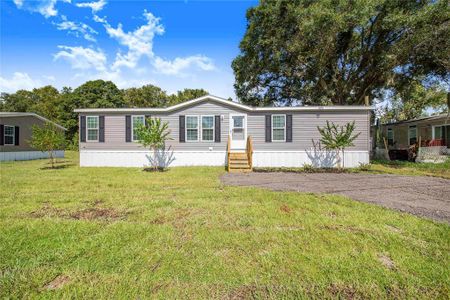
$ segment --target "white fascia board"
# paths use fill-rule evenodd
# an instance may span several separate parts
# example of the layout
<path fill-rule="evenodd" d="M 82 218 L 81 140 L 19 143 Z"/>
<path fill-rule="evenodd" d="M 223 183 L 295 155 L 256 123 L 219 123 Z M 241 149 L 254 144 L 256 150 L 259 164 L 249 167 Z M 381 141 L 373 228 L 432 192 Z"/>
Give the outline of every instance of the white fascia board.
<path fill-rule="evenodd" d="M 212 95 L 207 95 L 165 108 L 99 108 L 75 109 L 74 111 L 78 113 L 109 113 L 107 112 L 116 113 L 126 113 L 141 112 L 156 113 L 160 112 L 164 113 L 169 112 L 202 102 L 206 100 L 212 100 L 221 104 L 238 108 L 246 111 L 253 112 L 288 111 L 368 111 L 376 109 L 370 106 L 313 106 L 291 107 L 252 107 Z"/>

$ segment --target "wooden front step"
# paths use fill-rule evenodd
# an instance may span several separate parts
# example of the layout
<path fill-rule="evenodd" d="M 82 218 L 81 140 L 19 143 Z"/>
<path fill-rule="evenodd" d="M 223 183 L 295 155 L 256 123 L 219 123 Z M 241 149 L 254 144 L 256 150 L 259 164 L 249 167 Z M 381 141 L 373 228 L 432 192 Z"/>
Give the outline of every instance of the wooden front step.
<path fill-rule="evenodd" d="M 228 155 L 230 155 L 229 162 L 229 171 L 232 172 L 249 172 L 251 171 L 250 162 L 249 164 L 247 153 L 239 152 L 233 152 Z"/>

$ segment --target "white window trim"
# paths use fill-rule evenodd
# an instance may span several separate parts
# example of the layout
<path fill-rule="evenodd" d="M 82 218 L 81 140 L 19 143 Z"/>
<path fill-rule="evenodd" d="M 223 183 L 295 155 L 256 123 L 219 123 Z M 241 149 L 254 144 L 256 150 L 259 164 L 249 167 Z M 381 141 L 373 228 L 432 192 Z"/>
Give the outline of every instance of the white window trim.
<path fill-rule="evenodd" d="M 137 142 L 140 140 L 135 140 L 134 137 L 134 118 L 137 117 L 143 117 L 144 121 L 144 125 L 146 124 L 146 120 L 144 115 L 132 115 L 131 118 L 131 136 L 132 134 L 131 138 L 133 142 Z"/>
<path fill-rule="evenodd" d="M 215 140 L 215 116 L 213 115 L 201 115 L 200 119 L 201 131 L 201 141 L 204 142 L 214 142 Z M 203 137 L 203 123 L 202 121 L 203 117 L 212 117 L 213 121 L 212 132 L 213 130 L 212 139 L 213 140 L 204 140 Z"/>
<path fill-rule="evenodd" d="M 388 145 L 389 143 L 389 132 L 393 133 L 392 134 L 392 140 L 394 145 L 395 141 L 395 138 L 394 129 L 392 128 L 387 128 L 387 135 Z"/>
<path fill-rule="evenodd" d="M 8 125 L 4 125 L 4 131 L 3 135 L 4 134 L 3 138 L 4 142 L 4 146 L 14 146 L 15 144 L 15 126 Z M 12 141 L 13 141 L 12 144 L 7 144 L 6 141 L 6 136 L 10 136 L 12 135 L 7 135 L 6 132 L 6 127 L 11 127 L 13 128 Z"/>
<path fill-rule="evenodd" d="M 418 141 L 418 130 L 417 125 L 412 125 L 408 126 L 408 146 L 411 146 L 410 141 L 411 138 L 410 133 L 411 127 L 415 127 L 416 135 L 416 144 Z"/>
<path fill-rule="evenodd" d="M 197 115 L 186 115 L 185 118 L 185 141 L 188 142 L 198 142 L 200 139 L 200 122 L 201 118 Z M 188 117 L 193 117 L 197 118 L 197 139 L 195 140 L 188 140 L 187 130 L 188 131 L 187 125 L 187 121 Z M 192 127 L 191 130 L 193 129 Z"/>
<path fill-rule="evenodd" d="M 433 140 L 437 139 L 435 137 L 435 128 L 437 127 L 441 127 L 441 132 L 442 134 L 442 129 L 446 126 L 444 125 L 433 125 L 432 128 L 432 140 Z"/>
<path fill-rule="evenodd" d="M 86 116 L 86 142 L 98 142 L 99 140 L 99 134 L 100 136 L 99 127 L 99 116 Z M 96 118 L 97 120 L 97 128 L 89 128 L 88 125 L 89 124 L 88 119 L 90 118 Z M 89 130 L 97 130 L 97 139 L 93 140 L 90 140 L 89 137 L 89 133 L 88 135 Z"/>
<path fill-rule="evenodd" d="M 286 142 L 286 115 L 284 114 L 272 114 L 271 119 L 271 141 L 274 142 Z M 283 140 L 274 140 L 273 137 L 273 133 L 274 129 L 284 129 L 284 136 Z M 284 116 L 284 127 L 276 127 L 276 128 L 272 125 L 274 124 L 273 120 L 275 116 Z"/>

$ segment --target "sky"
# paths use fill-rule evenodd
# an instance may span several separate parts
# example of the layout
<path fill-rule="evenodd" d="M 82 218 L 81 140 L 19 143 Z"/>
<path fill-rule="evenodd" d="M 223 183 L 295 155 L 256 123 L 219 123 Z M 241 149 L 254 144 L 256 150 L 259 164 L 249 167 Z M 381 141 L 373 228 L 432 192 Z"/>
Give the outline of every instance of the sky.
<path fill-rule="evenodd" d="M 137 87 L 147 84 L 155 84 L 170 93 L 187 88 L 203 88 L 211 94 L 226 98 L 236 98 L 233 87 L 234 79 L 231 62 L 239 53 L 239 43 L 245 33 L 246 25 L 245 15 L 248 8 L 257 5 L 257 1 L 156 1 L 94 0 L 90 1 L 76 0 L 0 0 L 0 92 L 14 92 L 19 89 L 28 89 L 48 85 L 52 85 L 59 89 L 66 85 L 75 88 L 88 80 L 103 79 L 112 81 L 120 88 Z"/>

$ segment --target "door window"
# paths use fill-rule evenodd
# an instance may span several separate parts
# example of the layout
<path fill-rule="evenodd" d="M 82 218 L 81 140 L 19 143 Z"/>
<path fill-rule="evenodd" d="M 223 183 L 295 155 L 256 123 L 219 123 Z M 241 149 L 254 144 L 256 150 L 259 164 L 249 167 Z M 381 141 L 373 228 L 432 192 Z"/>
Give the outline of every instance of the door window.
<path fill-rule="evenodd" d="M 232 116 L 232 126 L 233 124 L 232 133 L 232 139 L 235 140 L 243 140 L 245 139 L 244 124 L 244 116 Z"/>

